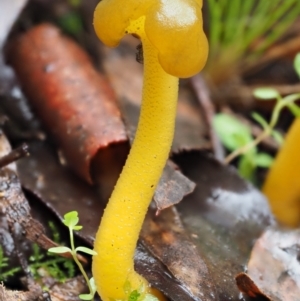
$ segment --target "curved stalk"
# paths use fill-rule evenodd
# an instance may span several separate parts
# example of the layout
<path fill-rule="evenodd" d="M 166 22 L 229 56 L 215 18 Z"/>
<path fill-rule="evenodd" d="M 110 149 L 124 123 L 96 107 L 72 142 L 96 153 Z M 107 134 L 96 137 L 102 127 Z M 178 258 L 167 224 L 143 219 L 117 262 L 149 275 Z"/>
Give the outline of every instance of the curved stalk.
<path fill-rule="evenodd" d="M 283 224 L 291 227 L 295 227 L 299 226 L 300 220 L 300 211 L 299 207 L 300 199 L 300 188 L 299 184 L 300 174 L 300 146 L 299 142 L 300 132 L 300 120 L 298 117 L 293 123 L 287 134 L 285 141 L 274 162 L 270 170 L 262 189 L 263 193 L 268 197 L 272 210 L 277 219 Z"/>
<path fill-rule="evenodd" d="M 157 57 L 157 51 L 152 45 L 143 32 L 139 35 L 143 43 L 144 65 L 144 76 L 143 97 L 140 117 L 135 139 L 125 165 L 106 208 L 98 231 L 96 236 L 94 249 L 98 253 L 93 258 L 93 273 L 97 289 L 103 301 L 124 300 L 128 298 L 124 290 L 125 283 L 129 283 L 132 290 L 140 290 L 143 285 L 147 288 L 148 284 L 145 279 L 134 271 L 134 263 L 133 258 L 138 238 L 145 216 L 169 154 L 173 138 L 177 103 L 178 87 L 178 78 L 168 74 L 162 69 Z"/>

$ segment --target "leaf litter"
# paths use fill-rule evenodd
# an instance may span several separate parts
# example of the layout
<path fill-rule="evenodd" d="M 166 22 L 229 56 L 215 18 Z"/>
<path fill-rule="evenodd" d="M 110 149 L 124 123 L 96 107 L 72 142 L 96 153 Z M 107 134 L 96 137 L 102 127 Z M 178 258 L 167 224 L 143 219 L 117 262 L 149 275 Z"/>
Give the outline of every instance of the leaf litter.
<path fill-rule="evenodd" d="M 274 222 L 265 199 L 258 191 L 239 177 L 232 168 L 223 166 L 213 159 L 195 150 L 211 148 L 207 138 L 207 129 L 195 102 L 194 96 L 190 92 L 187 85 L 183 82 L 179 108 L 178 129 L 183 129 L 182 124 L 187 123 L 186 130 L 176 136 L 173 150 L 177 153 L 173 158 L 176 164 L 171 163 L 171 173 L 179 173 L 181 179 L 171 177 L 174 186 L 168 186 L 170 193 L 183 183 L 187 187 L 177 196 L 168 193 L 162 198 L 171 204 L 178 203 L 182 198 L 185 199 L 175 207 L 163 210 L 157 216 L 154 205 L 147 216 L 135 257 L 136 269 L 172 300 L 244 300 L 235 283 L 235 275 L 247 270 L 247 263 L 254 241 L 262 235 L 256 244 L 253 251 L 260 255 L 262 251 L 255 250 L 260 240 L 265 238 L 263 231 Z M 83 229 L 80 235 L 88 244 L 92 244 L 94 235 L 109 191 L 103 195 L 83 182 L 69 171 L 67 166 L 61 166 L 67 155 L 59 157 L 55 152 L 64 148 L 59 140 L 55 138 L 56 148 L 51 143 L 31 142 L 31 156 L 18 162 L 18 166 L 21 182 L 25 189 L 35 196 L 60 218 L 68 211 L 75 210 L 81 211 L 80 218 Z M 138 114 L 137 106 L 140 96 L 138 87 L 141 83 L 141 68 L 121 48 L 120 52 L 116 49 L 110 51 L 102 49 L 104 68 L 107 76 L 115 90 L 127 129 L 122 141 L 128 144 L 126 134 L 133 132 Z M 276 300 L 286 300 L 278 292 L 263 284 L 251 274 L 251 261 L 255 254 L 253 253 L 248 264 L 248 275 L 262 293 Z M 284 247 L 284 252 L 288 253 L 296 265 L 297 243 L 293 242 Z M 93 171 L 88 162 L 82 169 L 76 172 L 89 181 Z M 47 131 L 47 120 L 40 120 L 48 133 L 53 137 L 52 127 L 55 123 L 52 119 Z M 100 177 L 96 182 L 98 188 L 105 185 L 105 177 Z M 283 258 L 279 258 L 279 262 L 288 273 L 287 280 L 292 273 L 282 262 Z M 128 50 L 134 48 L 133 43 L 129 42 Z M 124 70 L 130 73 L 125 81 Z M 125 113 L 124 107 L 128 106 L 132 107 Z M 82 153 L 89 156 L 90 164 L 95 164 L 89 155 Z M 278 277 L 272 285 L 276 288 Z M 116 63 L 118 68 L 113 67 L 114 58 Z M 163 186 L 169 182 L 162 181 Z M 102 148 L 107 151 L 107 145 Z M 160 209 L 168 207 L 164 205 Z"/>

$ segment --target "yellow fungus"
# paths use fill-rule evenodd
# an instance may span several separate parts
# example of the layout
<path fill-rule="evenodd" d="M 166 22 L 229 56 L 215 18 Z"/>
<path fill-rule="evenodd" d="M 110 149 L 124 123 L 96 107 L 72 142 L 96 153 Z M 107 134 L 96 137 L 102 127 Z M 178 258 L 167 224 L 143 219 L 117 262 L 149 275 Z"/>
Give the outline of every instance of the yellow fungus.
<path fill-rule="evenodd" d="M 300 222 L 300 145 L 300 119 L 297 118 L 292 125 L 287 135 L 283 145 L 276 158 L 274 163 L 271 168 L 263 187 L 263 191 L 269 200 L 271 208 L 278 221 L 288 226 L 294 227 L 299 226 Z"/>
<path fill-rule="evenodd" d="M 103 215 L 100 226 L 95 239 L 94 248 L 97 253 L 93 258 L 92 270 L 97 290 L 103 301 L 120 300 L 128 300 L 128 293 L 124 286 L 130 287 L 132 291 L 136 290 L 142 294 L 138 300 L 142 300 L 150 291 L 149 285 L 145 279 L 134 271 L 134 264 L 133 259 L 137 241 L 144 218 L 169 154 L 173 138 L 177 103 L 178 87 L 178 77 L 186 77 L 194 75 L 202 69 L 206 60 L 208 51 L 208 44 L 202 28 L 202 0 L 102 0 L 95 9 L 94 24 L 97 35 L 107 46 L 117 46 L 124 34 L 134 34 L 139 37 L 143 45 L 144 67 L 144 79 L 141 111 L 136 136 L 127 160 Z"/>

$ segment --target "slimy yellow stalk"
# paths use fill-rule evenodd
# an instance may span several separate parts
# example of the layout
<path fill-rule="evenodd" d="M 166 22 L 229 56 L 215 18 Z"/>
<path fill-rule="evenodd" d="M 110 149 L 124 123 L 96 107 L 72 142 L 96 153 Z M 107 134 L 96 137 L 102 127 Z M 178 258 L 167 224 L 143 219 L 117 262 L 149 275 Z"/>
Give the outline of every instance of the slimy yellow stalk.
<path fill-rule="evenodd" d="M 116 0 L 102 0 L 98 5 L 95 12 L 94 25 L 98 36 L 107 46 L 117 46 L 122 37 L 126 34 L 133 34 L 139 37 L 143 45 L 144 67 L 144 80 L 141 111 L 136 135 L 130 153 L 103 215 L 95 240 L 94 249 L 97 253 L 93 258 L 92 270 L 97 290 L 103 301 L 120 300 L 128 300 L 131 292 L 139 292 L 138 300 L 153 300 L 154 297 L 149 297 L 150 289 L 146 280 L 134 271 L 134 253 L 141 228 L 148 208 L 168 157 L 174 134 L 178 89 L 178 77 L 188 77 L 200 71 L 203 67 L 207 57 L 208 49 L 207 41 L 202 29 L 202 0 L 130 0 L 126 1 Z M 125 287 L 130 287 L 130 293 Z"/>
<path fill-rule="evenodd" d="M 293 227 L 299 226 L 300 222 L 300 145 L 300 120 L 298 117 L 293 123 L 287 134 L 285 141 L 274 162 L 270 170 L 262 190 L 269 200 L 271 208 L 278 221 L 288 226 Z"/>

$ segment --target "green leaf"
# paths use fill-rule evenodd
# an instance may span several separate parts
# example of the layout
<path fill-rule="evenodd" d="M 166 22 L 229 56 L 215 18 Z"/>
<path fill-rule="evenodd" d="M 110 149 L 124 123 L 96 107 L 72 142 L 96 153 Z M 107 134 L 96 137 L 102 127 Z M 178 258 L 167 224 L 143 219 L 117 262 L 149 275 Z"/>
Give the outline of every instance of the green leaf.
<path fill-rule="evenodd" d="M 256 166 L 264 168 L 269 168 L 272 164 L 274 160 L 274 158 L 268 154 L 266 153 L 257 153 L 254 159 Z"/>
<path fill-rule="evenodd" d="M 73 226 L 73 230 L 78 231 L 82 229 L 83 227 L 80 225 L 75 225 L 77 226 Z"/>
<path fill-rule="evenodd" d="M 97 290 L 95 282 L 94 277 L 93 277 L 89 279 L 90 285 L 92 289 L 92 290 L 94 294 Z"/>
<path fill-rule="evenodd" d="M 279 131 L 275 130 L 274 129 L 271 133 L 271 134 L 275 140 L 279 145 L 282 145 L 284 141 L 284 139 L 282 135 Z"/>
<path fill-rule="evenodd" d="M 130 294 L 128 298 L 128 301 L 137 301 L 141 294 L 137 291 L 139 290 L 133 290 Z"/>
<path fill-rule="evenodd" d="M 54 253 L 60 254 L 61 253 L 72 253 L 72 250 L 70 248 L 62 246 L 58 246 L 60 247 L 55 247 L 48 249 L 49 252 Z"/>
<path fill-rule="evenodd" d="M 251 135 L 250 128 L 242 123 L 237 119 L 227 114 L 220 113 L 216 115 L 213 121 L 214 127 L 220 139 L 225 146 L 227 148 L 232 151 L 241 147 L 247 144 L 253 140 Z"/>
<path fill-rule="evenodd" d="M 300 93 L 294 93 L 296 94 L 291 94 L 284 97 L 283 101 L 283 105 L 289 105 L 295 102 L 300 99 Z"/>
<path fill-rule="evenodd" d="M 294 61 L 294 68 L 298 76 L 300 77 L 300 53 L 298 53 L 295 58 Z"/>
<path fill-rule="evenodd" d="M 245 155 L 241 157 L 239 161 L 238 168 L 239 174 L 244 178 L 252 182 L 253 182 L 254 178 L 255 165 L 254 160 L 255 155 L 250 155 L 252 156 L 246 155 Z"/>
<path fill-rule="evenodd" d="M 265 130 L 269 129 L 270 128 L 268 122 L 259 114 L 255 112 L 254 111 L 251 115 L 254 120 L 261 125 L 261 127 Z"/>
<path fill-rule="evenodd" d="M 92 300 L 93 296 L 92 294 L 80 294 L 79 297 L 81 300 Z"/>
<path fill-rule="evenodd" d="M 91 255 L 97 255 L 97 253 L 93 250 L 89 248 L 83 247 L 78 247 L 74 250 L 77 252 L 78 251 Z"/>
<path fill-rule="evenodd" d="M 72 211 L 67 213 L 64 215 L 64 218 L 63 223 L 68 227 L 72 229 L 78 224 L 79 220 L 78 216 L 78 212 L 76 211 Z"/>
<path fill-rule="evenodd" d="M 294 116 L 298 118 L 300 118 L 300 107 L 294 103 L 291 103 L 287 105 L 289 109 Z"/>
<path fill-rule="evenodd" d="M 253 95 L 257 98 L 263 100 L 268 100 L 279 99 L 281 97 L 279 93 L 275 89 L 266 87 L 267 88 L 258 88 L 253 91 Z"/>

